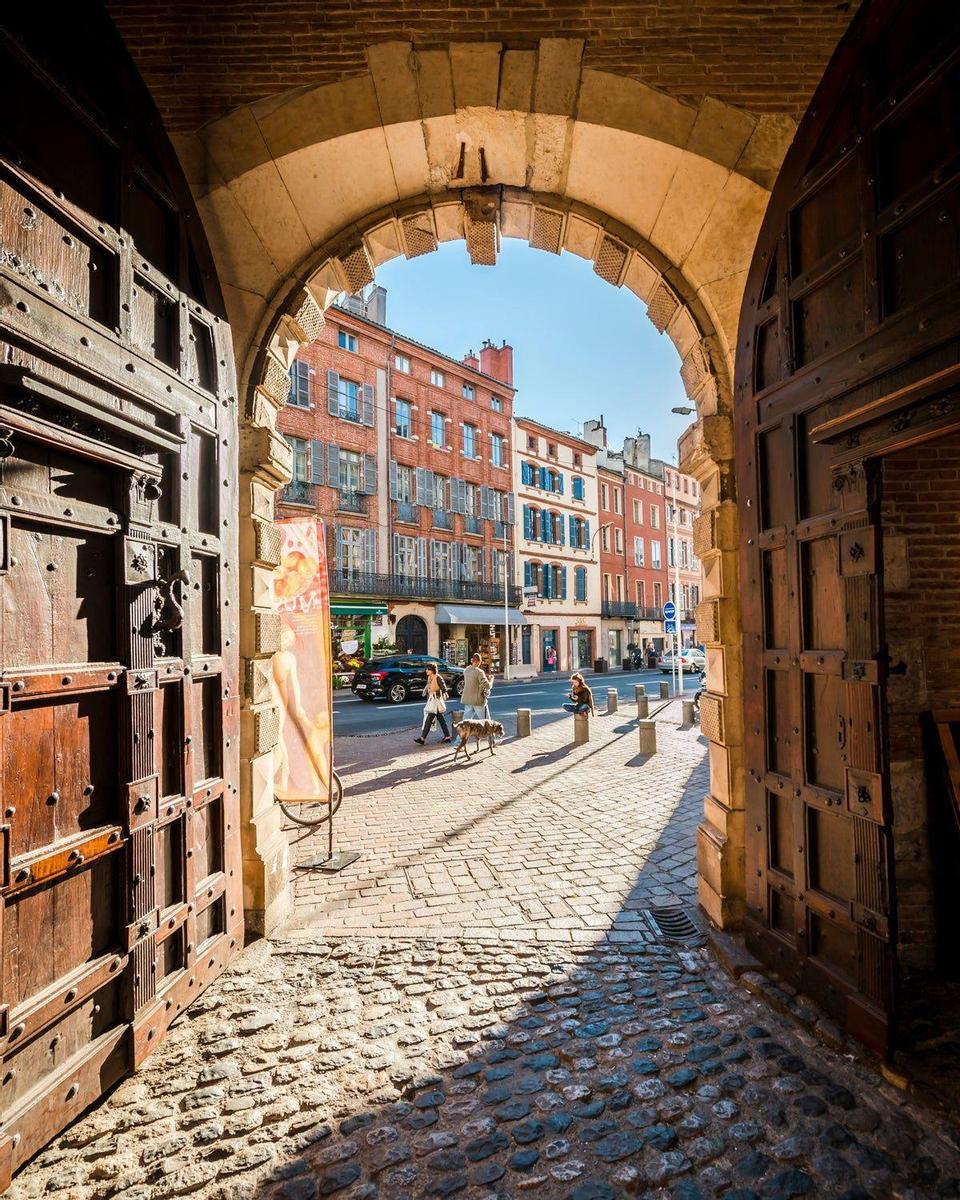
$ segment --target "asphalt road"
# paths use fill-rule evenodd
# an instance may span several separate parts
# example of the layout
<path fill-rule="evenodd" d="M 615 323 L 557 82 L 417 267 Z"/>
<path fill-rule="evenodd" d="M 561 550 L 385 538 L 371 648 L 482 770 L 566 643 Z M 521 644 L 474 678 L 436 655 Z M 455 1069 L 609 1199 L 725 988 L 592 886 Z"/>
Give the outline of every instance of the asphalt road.
<path fill-rule="evenodd" d="M 382 701 L 361 701 L 348 691 L 337 691 L 334 700 L 334 736 L 358 735 L 418 728 L 422 718 L 423 700 L 412 699 L 398 705 Z M 541 725 L 570 717 L 562 707 L 571 686 L 568 678 L 550 679 L 543 678 L 527 682 L 496 682 L 491 695 L 490 706 L 492 717 L 512 726 L 517 707 L 531 707 L 535 724 Z M 658 671 L 643 670 L 635 672 L 618 671 L 586 676 L 600 712 L 606 708 L 606 688 L 617 686 L 621 704 L 634 699 L 634 684 L 646 683 L 648 695 L 657 696 L 660 680 L 672 684 L 671 676 Z M 699 687 L 699 674 L 684 675 L 684 690 L 692 695 Z M 450 701 L 449 710 L 460 708 L 459 702 Z"/>

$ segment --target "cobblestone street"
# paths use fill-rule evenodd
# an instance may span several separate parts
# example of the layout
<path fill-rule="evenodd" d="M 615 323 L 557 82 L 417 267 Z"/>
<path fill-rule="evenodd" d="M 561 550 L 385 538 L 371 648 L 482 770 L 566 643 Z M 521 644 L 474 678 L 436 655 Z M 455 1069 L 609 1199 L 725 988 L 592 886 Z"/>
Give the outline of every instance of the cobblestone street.
<path fill-rule="evenodd" d="M 501 747 L 493 759 L 451 769 L 448 747 L 419 749 L 400 737 L 351 741 L 339 754 L 348 785 L 338 843 L 363 855 L 343 876 L 304 875 L 296 917 L 282 936 L 252 944 L 179 1022 L 142 1070 L 51 1144 L 13 1183 L 12 1198 L 160 1200 L 184 1195 L 206 1200 L 412 1200 L 443 1196 L 601 1200 L 635 1196 L 751 1200 L 755 1197 L 920 1198 L 959 1195 L 960 1157 L 945 1128 L 911 1105 L 856 1055 L 832 1052 L 731 982 L 705 947 L 667 945 L 645 913 L 652 907 L 694 904 L 694 834 L 705 784 L 705 748 L 697 730 L 678 730 L 675 711 L 663 712 L 655 758 L 636 757 L 636 730 L 623 712 L 596 720 L 590 745 L 567 750 L 568 724 Z M 315 834 L 297 844 L 301 858 L 318 851 Z"/>

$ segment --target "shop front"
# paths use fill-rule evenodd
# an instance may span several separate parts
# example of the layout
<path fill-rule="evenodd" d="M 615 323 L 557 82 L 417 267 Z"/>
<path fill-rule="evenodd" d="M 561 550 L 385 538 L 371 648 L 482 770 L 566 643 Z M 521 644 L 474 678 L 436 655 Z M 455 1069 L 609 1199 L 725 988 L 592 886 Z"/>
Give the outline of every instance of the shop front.
<path fill-rule="evenodd" d="M 569 662 L 571 671 L 580 671 L 593 668 L 594 662 L 594 630 L 590 628 L 575 628 L 568 631 L 569 643 Z"/>
<path fill-rule="evenodd" d="M 354 670 L 372 657 L 376 642 L 388 637 L 387 614 L 387 604 L 373 602 L 369 603 L 333 600 L 331 604 L 331 634 L 334 676 L 341 676 L 340 684 L 348 684 Z"/>
<path fill-rule="evenodd" d="M 441 605 L 437 606 L 436 617 L 440 633 L 440 656 L 453 665 L 466 666 L 475 652 L 480 654 L 484 665 L 497 674 L 504 674 L 504 611 L 502 607 L 478 605 Z M 521 639 L 517 636 L 527 623 L 526 617 L 515 609 L 509 609 L 508 614 L 511 645 L 510 665 L 516 665 L 519 659 Z"/>

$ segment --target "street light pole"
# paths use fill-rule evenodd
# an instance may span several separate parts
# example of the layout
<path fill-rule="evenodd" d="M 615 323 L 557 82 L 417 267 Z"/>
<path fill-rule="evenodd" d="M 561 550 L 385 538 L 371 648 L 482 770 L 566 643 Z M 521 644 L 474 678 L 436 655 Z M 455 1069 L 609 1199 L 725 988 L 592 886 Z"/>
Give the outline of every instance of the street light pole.
<path fill-rule="evenodd" d="M 510 677 L 509 606 L 508 607 L 509 584 L 507 541 L 507 529 L 506 522 L 504 522 L 503 539 L 504 548 L 503 554 L 504 604 L 503 668 L 504 680 L 508 681 Z"/>
<path fill-rule="evenodd" d="M 679 683 L 675 686 L 677 695 L 682 694 L 682 666 L 680 660 L 681 600 L 679 565 L 680 550 L 679 529 L 679 516 L 676 491 L 678 466 L 674 468 L 672 479 L 672 491 L 674 522 L 674 579 L 676 616 L 675 614 L 674 655 Z M 694 409 L 688 406 L 676 406 L 671 409 L 672 413 L 684 416 L 693 415 Z"/>

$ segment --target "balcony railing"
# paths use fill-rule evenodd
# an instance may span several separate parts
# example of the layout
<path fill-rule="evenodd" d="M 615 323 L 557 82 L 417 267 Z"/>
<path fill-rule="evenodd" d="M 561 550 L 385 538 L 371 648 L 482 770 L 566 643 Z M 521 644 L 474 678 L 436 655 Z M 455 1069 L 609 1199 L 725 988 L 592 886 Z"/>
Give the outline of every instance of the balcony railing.
<path fill-rule="evenodd" d="M 346 513 L 353 513 L 362 514 L 367 512 L 367 498 L 365 494 L 353 491 L 346 491 L 340 490 L 338 500 L 338 511 Z"/>
<path fill-rule="evenodd" d="M 300 480 L 294 480 L 282 489 L 281 501 L 285 503 L 315 507 L 315 484 Z"/>
<path fill-rule="evenodd" d="M 484 525 L 483 518 L 469 515 L 465 517 L 465 532 L 471 534 L 477 534 L 482 535 L 484 531 Z"/>
<path fill-rule="evenodd" d="M 342 402 L 338 404 L 336 412 L 330 415 L 336 415 L 340 419 L 356 423 L 362 423 L 362 412 L 359 405 L 352 405 Z"/>
<path fill-rule="evenodd" d="M 333 569 L 329 573 L 331 593 L 397 598 L 409 598 L 445 601 L 486 602 L 502 606 L 504 597 L 502 586 L 479 582 L 429 578 L 393 574 L 385 575 Z M 518 607 L 521 601 L 521 587 L 509 586 L 508 601 L 511 606 Z"/>
<path fill-rule="evenodd" d="M 433 512 L 433 528 L 452 531 L 454 527 L 453 516 L 450 512 L 435 509 Z"/>
<path fill-rule="evenodd" d="M 420 524 L 417 511 L 417 507 L 414 503 L 398 501 L 396 519 L 398 523 Z"/>
<path fill-rule="evenodd" d="M 606 618 L 621 618 L 633 620 L 637 619 L 638 607 L 635 603 L 627 601 L 609 600 L 604 599 L 601 604 L 601 617 Z"/>

